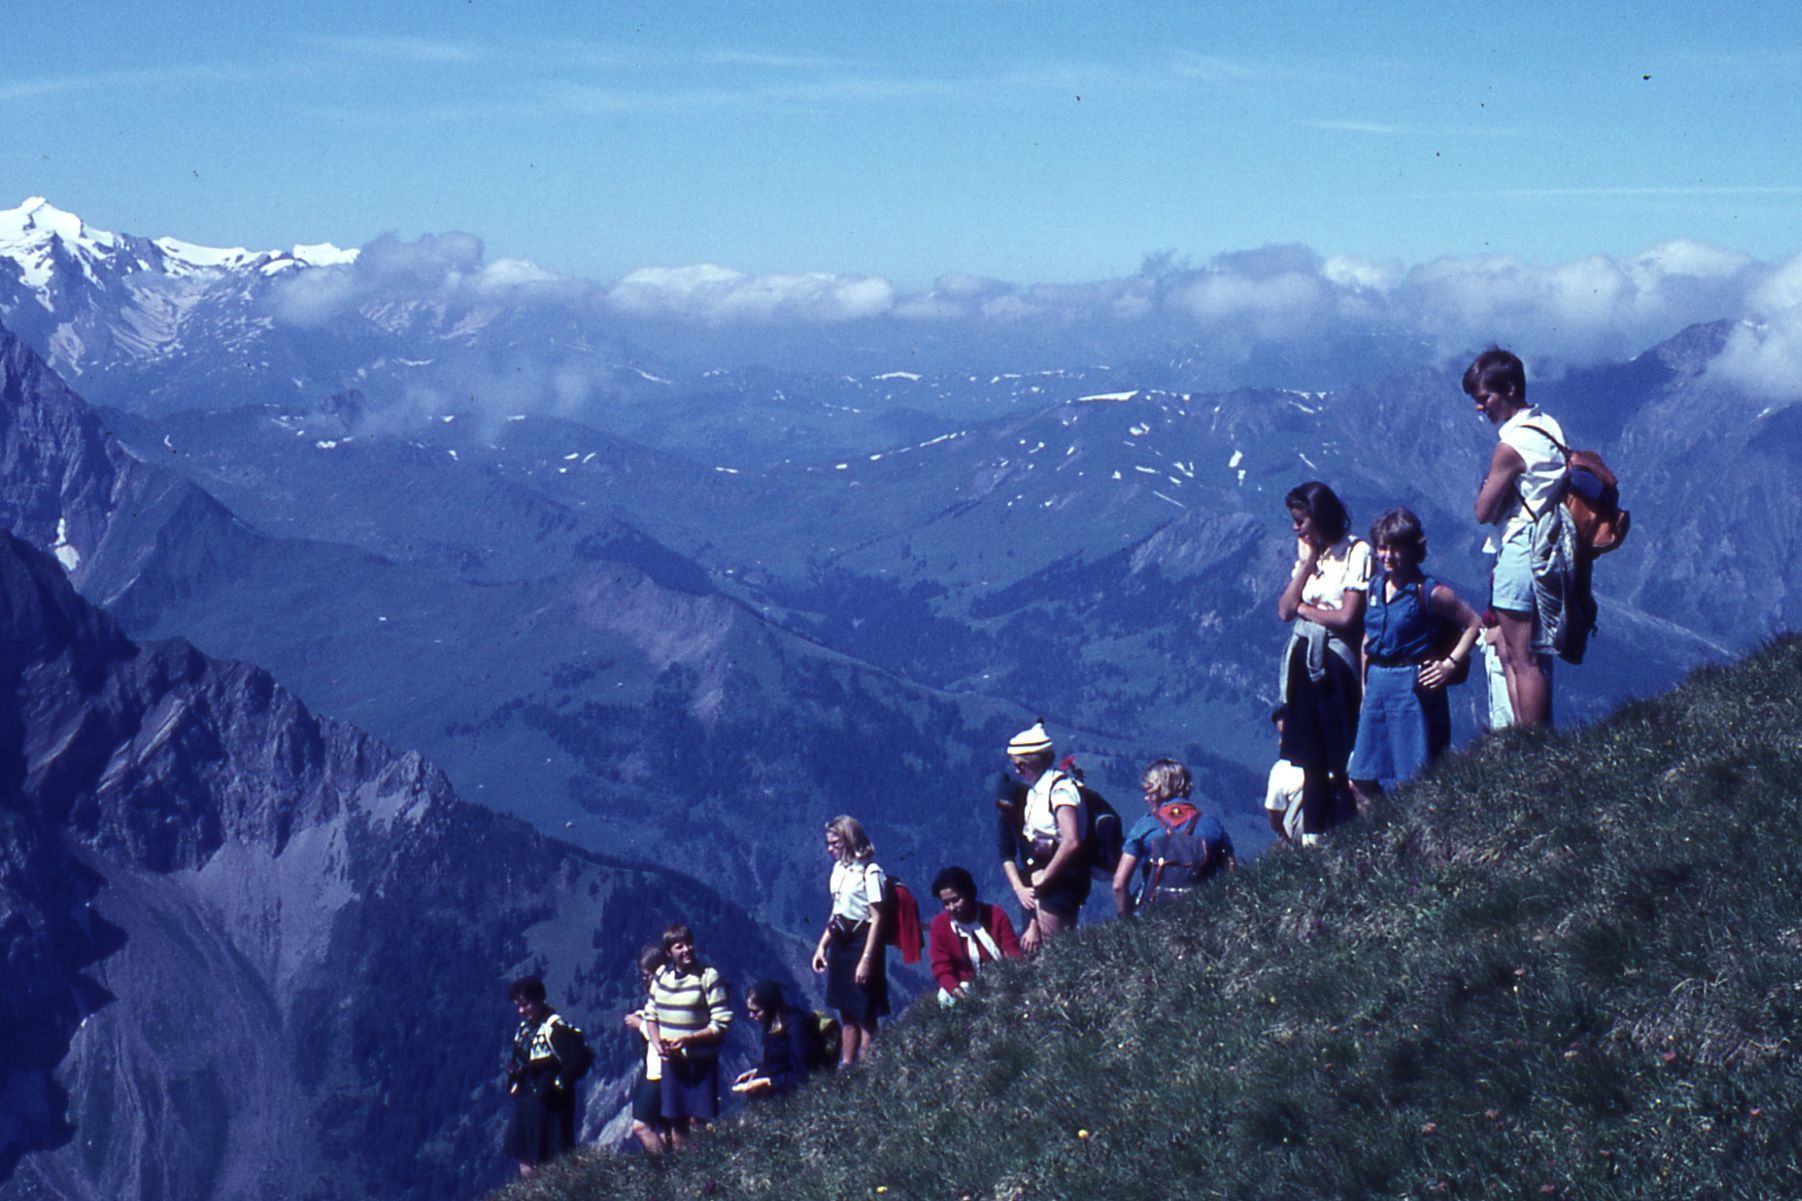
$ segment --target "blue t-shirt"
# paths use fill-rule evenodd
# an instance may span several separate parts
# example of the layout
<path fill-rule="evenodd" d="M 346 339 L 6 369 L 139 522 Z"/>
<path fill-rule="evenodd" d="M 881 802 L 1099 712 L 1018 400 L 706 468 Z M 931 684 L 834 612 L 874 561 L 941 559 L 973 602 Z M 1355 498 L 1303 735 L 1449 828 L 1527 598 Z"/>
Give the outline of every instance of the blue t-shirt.
<path fill-rule="evenodd" d="M 1165 829 L 1156 815 L 1148 812 L 1137 820 L 1127 834 L 1122 849 L 1122 854 L 1136 858 L 1141 887 L 1149 874 L 1151 866 L 1146 854 L 1147 843 Z M 1194 833 L 1208 845 L 1211 857 L 1231 856 L 1235 853 L 1230 837 L 1220 822 L 1210 815 L 1202 813 L 1196 825 Z"/>

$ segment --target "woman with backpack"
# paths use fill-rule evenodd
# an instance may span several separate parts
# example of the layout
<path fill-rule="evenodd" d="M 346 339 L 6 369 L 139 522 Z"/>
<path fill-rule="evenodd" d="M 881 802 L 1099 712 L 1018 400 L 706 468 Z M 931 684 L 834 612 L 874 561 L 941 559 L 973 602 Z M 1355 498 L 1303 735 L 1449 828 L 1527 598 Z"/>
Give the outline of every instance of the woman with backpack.
<path fill-rule="evenodd" d="M 841 814 L 825 826 L 825 849 L 835 862 L 829 884 L 832 900 L 832 912 L 812 958 L 813 971 L 827 975 L 826 1005 L 839 1012 L 842 1025 L 841 1064 L 848 1067 L 864 1059 L 875 1036 L 878 1020 L 890 1013 L 882 924 L 885 906 L 885 873 L 874 860 L 873 846 L 859 821 Z"/>
<path fill-rule="evenodd" d="M 1474 506 L 1476 521 L 1500 527 L 1489 541 L 1495 554 L 1490 583 L 1489 608 L 1498 625 L 1495 647 L 1500 656 L 1515 725 L 1549 725 L 1552 714 L 1551 654 L 1537 639 L 1550 615 L 1545 613 L 1532 562 L 1535 532 L 1556 519 L 1568 475 L 1564 431 L 1554 418 L 1528 402 L 1524 363 L 1510 351 L 1492 346 L 1469 364 L 1462 378 L 1462 387 L 1483 417 L 1496 427 L 1498 441 Z"/>
<path fill-rule="evenodd" d="M 1069 773 L 1056 768 L 1055 748 L 1041 721 L 1013 736 L 1006 749 L 1013 769 L 1027 787 L 1020 813 L 1022 847 L 1026 858 L 1024 869 L 1010 858 L 1003 861 L 1002 870 L 1025 911 L 1025 924 L 1020 940 L 1022 951 L 1034 953 L 1044 938 L 1074 928 L 1091 888 L 1090 866 L 1083 847 L 1088 815 L 1081 791 Z"/>
<path fill-rule="evenodd" d="M 719 1054 L 732 1018 L 727 987 L 718 970 L 699 961 L 694 934 L 688 926 L 678 923 L 666 928 L 661 942 L 669 960 L 653 977 L 642 1021 L 645 1037 L 658 1049 L 662 1062 L 662 1116 L 667 1123 L 670 1148 L 681 1150 L 696 1127 L 712 1123 L 718 1116 Z"/>
<path fill-rule="evenodd" d="M 1303 770 L 1303 846 L 1316 844 L 1322 833 L 1352 809 L 1346 767 L 1355 737 L 1362 690 L 1359 660 L 1365 602 L 1372 561 L 1368 544 L 1350 534 L 1350 515 L 1336 494 L 1324 483 L 1312 481 L 1290 490 L 1285 500 L 1296 541 L 1296 563 L 1276 602 L 1278 618 L 1293 625 L 1282 659 L 1280 682 L 1281 700 L 1287 707 L 1280 754 Z"/>
<path fill-rule="evenodd" d="M 788 1006 L 781 982 L 763 979 L 752 985 L 746 995 L 746 1013 L 763 1031 L 762 1053 L 757 1066 L 738 1075 L 732 1089 L 752 1100 L 775 1097 L 791 1091 L 803 1082 L 808 1071 L 817 1064 L 820 1053 L 818 1035 L 811 1013 Z"/>
<path fill-rule="evenodd" d="M 504 1139 L 504 1149 L 517 1163 L 520 1177 L 533 1176 L 541 1165 L 571 1150 L 576 1144 L 576 1081 L 593 1060 L 581 1030 L 571 1025 L 547 1003 L 546 987 L 538 976 L 525 976 L 511 983 L 508 995 L 520 1019 L 511 1048 L 511 1059 L 505 1076 L 514 1106 Z"/>
<path fill-rule="evenodd" d="M 1363 654 L 1364 690 L 1356 741 L 1347 771 L 1361 808 L 1382 794 L 1382 780 L 1407 781 L 1450 747 L 1450 720 L 1446 686 L 1467 667 L 1481 629 L 1481 618 L 1451 589 L 1425 575 L 1421 568 L 1428 549 L 1420 521 L 1411 510 L 1397 507 L 1382 514 L 1369 531 L 1378 570 L 1370 585 L 1365 612 Z M 1441 632 L 1456 633 L 1456 641 L 1441 638 Z"/>

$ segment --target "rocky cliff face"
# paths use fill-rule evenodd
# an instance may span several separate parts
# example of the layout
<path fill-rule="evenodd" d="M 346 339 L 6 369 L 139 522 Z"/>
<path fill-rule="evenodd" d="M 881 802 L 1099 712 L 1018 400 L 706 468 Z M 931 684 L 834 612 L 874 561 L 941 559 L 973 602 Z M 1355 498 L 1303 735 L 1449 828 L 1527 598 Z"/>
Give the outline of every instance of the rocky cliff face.
<path fill-rule="evenodd" d="M 679 876 L 605 863 L 457 799 L 442 774 L 415 756 L 395 754 L 353 728 L 313 716 L 260 669 L 211 661 L 181 641 L 140 647 L 76 594 L 50 556 L 0 535 L 0 783 L 10 800 L 0 815 L 0 1019 L 0 1198 L 462 1197 L 499 1181 L 507 1168 L 496 1150 L 504 1103 L 495 1076 L 510 1026 L 502 982 L 522 970 L 541 970 L 558 1001 L 594 1034 L 603 1058 L 586 1116 L 591 1133 L 615 1113 L 635 1051 L 616 1021 L 637 987 L 630 957 L 642 940 L 678 914 L 696 924 L 735 980 L 783 960 L 742 913 Z"/>

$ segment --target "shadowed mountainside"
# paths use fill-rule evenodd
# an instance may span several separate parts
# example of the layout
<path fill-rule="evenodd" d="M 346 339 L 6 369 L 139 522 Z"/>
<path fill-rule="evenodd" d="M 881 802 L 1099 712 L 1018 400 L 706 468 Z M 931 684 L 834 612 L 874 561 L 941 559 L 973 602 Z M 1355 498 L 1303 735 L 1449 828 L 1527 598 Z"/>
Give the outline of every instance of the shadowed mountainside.
<path fill-rule="evenodd" d="M 6 534 L 0 541 L 0 782 L 5 853 L 0 858 L 0 1198 L 84 1201 L 369 1195 L 426 1200 L 470 1196 L 502 1179 L 500 1061 L 512 1026 L 503 981 L 528 969 L 544 973 L 555 1000 L 592 1031 L 600 1056 L 584 1118 L 589 1138 L 617 1113 L 640 1050 L 616 1021 L 638 992 L 634 953 L 674 917 L 694 923 L 732 980 L 774 973 L 792 956 L 735 906 L 674 873 L 620 865 L 539 836 L 523 823 L 459 801 L 442 774 L 414 754 L 395 754 L 355 728 L 315 717 L 259 668 L 209 660 L 181 641 L 138 646 L 72 590 L 57 562 Z"/>

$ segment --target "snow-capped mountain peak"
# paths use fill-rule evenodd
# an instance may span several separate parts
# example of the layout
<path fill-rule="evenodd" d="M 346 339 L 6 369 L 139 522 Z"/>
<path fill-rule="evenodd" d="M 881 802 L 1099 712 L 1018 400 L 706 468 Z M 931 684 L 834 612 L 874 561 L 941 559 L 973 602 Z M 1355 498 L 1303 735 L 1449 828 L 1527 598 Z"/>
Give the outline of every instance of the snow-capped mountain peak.
<path fill-rule="evenodd" d="M 355 261 L 358 253 L 326 243 L 295 245 L 291 251 L 209 247 L 171 237 L 148 238 L 90 228 L 78 217 L 35 195 L 13 209 L 0 210 L 0 323 L 42 348 L 56 370 L 73 379 L 97 367 L 126 371 L 175 353 L 197 320 L 210 331 L 208 337 L 232 343 L 238 356 L 257 361 L 250 347 L 261 340 L 267 321 L 259 309 L 265 281 L 315 267 L 341 266 Z"/>
<path fill-rule="evenodd" d="M 56 207 L 40 196 L 34 196 L 12 209 L 0 210 L 0 254 L 16 245 L 42 243 L 54 236 L 72 246 L 86 243 L 98 247 L 111 247 L 116 240 L 111 232 L 88 229 L 79 217 Z"/>
<path fill-rule="evenodd" d="M 200 272 L 233 272 L 262 269 L 264 273 L 299 266 L 328 266 L 354 263 L 358 253 L 325 243 L 295 245 L 291 251 L 275 250 L 253 251 L 243 247 L 217 248 L 168 237 L 147 240 L 88 227 L 79 216 L 56 207 L 42 197 L 33 195 L 14 209 L 0 210 L 0 258 L 11 258 L 20 266 L 26 286 L 39 290 L 49 283 L 53 246 L 59 242 L 65 253 L 81 263 L 90 279 L 103 264 L 115 272 L 154 271 L 175 277 Z"/>
<path fill-rule="evenodd" d="M 47 286 L 53 273 L 55 252 L 58 246 L 82 263 L 85 271 L 92 275 L 91 263 L 94 259 L 111 253 L 118 240 L 111 232 L 89 229 L 76 215 L 57 208 L 42 197 L 30 197 L 14 209 L 0 210 L 0 258 L 11 258 L 18 266 L 22 281 L 31 290 L 40 291 Z"/>

